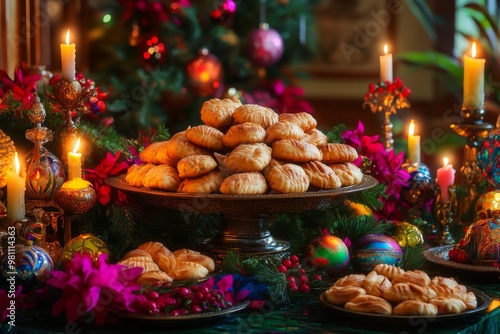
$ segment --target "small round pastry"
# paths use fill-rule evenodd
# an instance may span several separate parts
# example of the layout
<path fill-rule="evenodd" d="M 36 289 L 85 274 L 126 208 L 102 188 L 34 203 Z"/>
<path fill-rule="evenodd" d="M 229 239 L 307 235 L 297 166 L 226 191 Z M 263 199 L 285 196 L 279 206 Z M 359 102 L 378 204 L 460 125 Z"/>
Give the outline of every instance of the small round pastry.
<path fill-rule="evenodd" d="M 222 139 L 225 135 L 221 131 L 216 128 L 206 125 L 199 125 L 185 130 L 186 136 L 191 142 L 198 146 L 214 151 L 219 151 L 223 149 L 224 145 Z"/>
<path fill-rule="evenodd" d="M 187 178 L 182 181 L 177 191 L 183 193 L 204 193 L 206 194 L 215 192 L 219 190 L 220 186 L 224 180 L 224 175 L 218 171 L 214 170 L 199 177 L 193 178 Z"/>
<path fill-rule="evenodd" d="M 268 172 L 267 179 L 270 187 L 274 192 L 281 193 L 299 193 L 307 191 L 309 184 L 309 178 L 305 172 L 300 166 L 289 163 L 275 166 Z"/>
<path fill-rule="evenodd" d="M 168 274 L 161 270 L 154 270 L 156 271 L 151 271 L 141 274 L 137 280 L 137 283 L 143 286 L 150 286 L 154 284 L 160 284 L 169 283 L 173 282 L 173 278 L 168 275 Z"/>
<path fill-rule="evenodd" d="M 167 150 L 167 154 L 172 160 L 178 161 L 182 159 L 187 156 L 194 155 L 209 155 L 210 151 L 204 148 L 198 146 L 194 144 L 189 141 L 177 140 L 169 140 L 166 146 Z"/>
<path fill-rule="evenodd" d="M 304 112 L 299 112 L 301 113 L 283 113 L 279 115 L 279 121 L 282 122 L 289 122 L 293 123 L 297 125 L 305 132 L 313 130 L 317 126 L 317 122 L 314 118 L 313 116 L 308 113 Z"/>
<path fill-rule="evenodd" d="M 391 281 L 395 278 L 401 275 L 405 272 L 402 268 L 391 265 L 386 264 L 384 263 L 380 263 L 382 264 L 377 264 L 374 269 L 374 271 L 378 273 L 379 275 L 383 275 L 387 277 Z"/>
<path fill-rule="evenodd" d="M 253 194 L 264 194 L 267 190 L 267 183 L 265 177 L 261 173 L 255 172 L 249 172 L 245 173 L 236 173 L 229 176 L 222 183 L 220 188 L 220 192 L 224 194 L 237 194 L 239 195 L 244 194 L 248 195 Z"/>
<path fill-rule="evenodd" d="M 338 279 L 334 284 L 334 286 L 340 286 L 338 287 L 349 286 L 354 286 L 361 287 L 364 280 L 366 276 L 363 274 L 351 274 Z"/>
<path fill-rule="evenodd" d="M 234 148 L 241 144 L 247 144 L 260 143 L 264 141 L 266 135 L 266 131 L 260 124 L 251 122 L 246 122 L 241 124 L 236 124 L 230 127 L 222 139 L 224 145 L 230 148 Z"/>
<path fill-rule="evenodd" d="M 193 262 L 181 261 L 183 262 L 178 262 L 176 268 L 172 271 L 167 273 L 175 280 L 185 280 L 200 279 L 206 277 L 209 273 L 207 268 L 202 265 L 198 263 Z"/>
<path fill-rule="evenodd" d="M 276 141 L 284 139 L 295 139 L 300 140 L 307 136 L 301 128 L 297 125 L 293 123 L 287 122 L 278 122 L 266 129 L 265 143 L 269 145 Z"/>
<path fill-rule="evenodd" d="M 418 270 L 413 270 L 411 271 L 407 271 L 403 274 L 398 276 L 390 282 L 394 285 L 400 283 L 413 283 L 421 286 L 426 287 L 430 284 L 430 280 L 429 276 L 425 272 Z"/>
<path fill-rule="evenodd" d="M 166 164 L 171 166 L 175 166 L 176 160 L 170 158 L 167 153 L 167 141 L 156 142 L 152 143 L 148 146 L 141 152 L 139 156 L 141 160 L 145 163 L 151 163 L 156 165 L 161 164 Z"/>
<path fill-rule="evenodd" d="M 393 285 L 384 291 L 383 296 L 385 299 L 391 302 L 397 303 L 401 302 L 405 300 L 410 300 L 417 299 L 426 302 L 438 296 L 436 294 L 432 289 L 415 284 L 411 283 L 398 283 Z"/>
<path fill-rule="evenodd" d="M 333 304 L 337 305 L 344 304 L 356 297 L 362 295 L 367 295 L 364 289 L 360 287 L 354 286 L 346 286 L 342 287 L 338 286 L 332 286 L 325 292 L 325 296 L 328 301 Z"/>
<path fill-rule="evenodd" d="M 375 271 L 371 271 L 366 277 L 362 283 L 362 287 L 365 289 L 367 295 L 373 295 L 379 297 L 383 297 L 384 291 L 391 287 L 392 285 L 388 278 L 382 275 L 378 275 Z"/>
<path fill-rule="evenodd" d="M 470 291 L 468 292 L 462 296 L 462 300 L 465 304 L 467 309 L 469 310 L 477 308 L 477 298 L 475 294 L 472 292 Z"/>
<path fill-rule="evenodd" d="M 345 304 L 343 308 L 353 311 L 367 313 L 372 313 L 389 315 L 392 314 L 392 305 L 387 301 L 382 298 L 370 295 L 361 295 L 354 298 Z"/>
<path fill-rule="evenodd" d="M 398 315 L 416 315 L 429 316 L 433 316 L 438 314 L 438 310 L 436 306 L 430 303 L 423 302 L 419 300 L 405 300 L 400 303 L 393 308 L 393 314 Z"/>
<path fill-rule="evenodd" d="M 352 162 L 358 158 L 358 154 L 356 150 L 351 146 L 346 144 L 334 143 L 329 143 L 318 147 L 321 152 L 323 156 L 322 162 L 326 164 L 342 163 L 347 162 Z"/>
<path fill-rule="evenodd" d="M 294 139 L 286 139 L 277 141 L 272 144 L 272 156 L 274 159 L 281 160 L 298 163 L 304 163 L 308 162 L 312 160 L 321 160 L 322 156 L 321 153 L 316 146 L 313 145 L 306 142 Z"/>
<path fill-rule="evenodd" d="M 254 104 L 246 104 L 240 106 L 236 108 L 233 114 L 233 117 L 236 123 L 254 122 L 259 124 L 265 129 L 266 129 L 278 121 L 278 114 L 269 108 Z"/>
<path fill-rule="evenodd" d="M 179 262 L 192 262 L 200 264 L 206 268 L 210 272 L 215 271 L 215 264 L 213 259 L 208 256 L 202 254 L 198 252 L 188 249 L 180 249 L 173 252 L 178 264 Z"/>
<path fill-rule="evenodd" d="M 180 177 L 194 178 L 208 173 L 213 170 L 217 167 L 217 163 L 213 157 L 209 155 L 192 155 L 184 158 L 180 160 L 177 164 L 177 169 Z"/>
<path fill-rule="evenodd" d="M 318 147 L 319 146 L 324 145 L 328 143 L 328 137 L 324 133 L 319 130 L 316 128 L 306 132 L 306 134 L 308 137 L 304 139 L 305 141 Z"/>
<path fill-rule="evenodd" d="M 333 189 L 340 188 L 342 184 L 340 179 L 332 169 L 326 165 L 318 161 L 311 161 L 300 165 L 304 170 L 308 176 L 310 180 L 310 184 L 318 188 L 325 189 Z"/>
<path fill-rule="evenodd" d="M 343 186 L 349 186 L 353 185 L 358 184 L 362 181 L 363 174 L 359 167 L 350 162 L 345 163 L 331 164 L 327 165 L 337 174 L 340 179 Z"/>
<path fill-rule="evenodd" d="M 438 314 L 457 314 L 462 312 L 467 309 L 466 304 L 461 300 L 457 298 L 438 297 L 431 300 L 430 299 L 430 303 L 436 307 Z"/>
<path fill-rule="evenodd" d="M 148 163 L 149 164 L 142 163 L 144 164 L 135 164 L 130 167 L 129 168 L 125 177 L 125 181 L 132 186 L 137 187 L 142 187 L 143 185 L 143 180 L 145 175 L 149 170 L 155 166 L 155 165 Z"/>
<path fill-rule="evenodd" d="M 271 148 L 263 143 L 256 143 L 254 144 L 242 144 L 235 148 L 227 157 L 225 163 L 227 168 L 233 173 L 250 172 L 259 172 L 267 166 L 271 160 Z"/>
<path fill-rule="evenodd" d="M 234 111 L 237 107 L 241 106 L 241 102 L 230 99 L 225 99 L 221 100 L 216 98 L 213 98 L 203 103 L 201 111 L 201 119 L 206 125 L 220 129 L 225 129 L 229 127 L 234 122 L 233 115 Z"/>
<path fill-rule="evenodd" d="M 182 180 L 178 174 L 177 169 L 168 165 L 162 164 L 164 165 L 157 165 L 150 169 L 144 176 L 143 182 L 143 186 L 147 188 L 159 189 L 169 191 L 176 191 Z"/>

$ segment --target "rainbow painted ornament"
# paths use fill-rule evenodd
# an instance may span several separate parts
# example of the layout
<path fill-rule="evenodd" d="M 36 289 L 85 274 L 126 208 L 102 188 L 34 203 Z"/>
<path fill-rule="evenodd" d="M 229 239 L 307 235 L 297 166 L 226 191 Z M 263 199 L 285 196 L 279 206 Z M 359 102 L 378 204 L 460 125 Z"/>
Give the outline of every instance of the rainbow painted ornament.
<path fill-rule="evenodd" d="M 354 246 L 351 257 L 351 264 L 355 270 L 363 272 L 371 272 L 377 264 L 385 264 L 399 266 L 403 254 L 402 250 L 397 241 L 387 235 L 379 234 L 369 234 L 359 239 Z"/>
<path fill-rule="evenodd" d="M 498 265 L 500 260 L 500 221 L 494 218 L 488 218 L 479 220 L 472 224 L 468 229 L 464 237 L 460 242 L 460 247 L 464 249 L 466 255 L 470 258 L 472 263 L 477 265 L 490 266 Z"/>
<path fill-rule="evenodd" d="M 69 260 L 73 259 L 74 254 L 77 253 L 83 254 L 86 253 L 90 255 L 94 263 L 96 262 L 99 256 L 104 253 L 109 254 L 108 248 L 104 241 L 97 237 L 93 235 L 89 234 L 84 234 L 76 237 L 70 240 L 64 247 L 61 253 L 60 262 L 62 265 Z"/>
<path fill-rule="evenodd" d="M 330 272 L 340 272 L 346 269 L 349 263 L 350 257 L 348 248 L 340 238 L 332 235 L 326 235 L 315 239 L 309 243 L 304 254 L 306 265 L 315 267 L 319 269 L 326 269 Z"/>

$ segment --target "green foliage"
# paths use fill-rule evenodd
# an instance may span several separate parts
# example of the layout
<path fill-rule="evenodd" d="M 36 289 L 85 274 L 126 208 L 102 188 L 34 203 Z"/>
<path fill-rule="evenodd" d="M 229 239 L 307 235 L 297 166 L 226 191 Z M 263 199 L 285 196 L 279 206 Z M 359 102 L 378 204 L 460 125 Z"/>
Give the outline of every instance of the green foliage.
<path fill-rule="evenodd" d="M 425 264 L 425 258 L 423 257 L 424 245 L 419 245 L 412 247 L 403 247 L 403 255 L 401 261 L 401 267 L 405 270 L 412 270 L 421 269 Z"/>
<path fill-rule="evenodd" d="M 372 216 L 361 215 L 363 216 L 340 216 L 336 218 L 336 225 L 332 228 L 332 233 L 342 239 L 348 237 L 351 242 L 354 243 L 361 238 L 366 235 L 371 234 L 387 234 L 390 228 L 390 224 L 383 222 L 379 222 Z"/>
<path fill-rule="evenodd" d="M 385 183 L 378 183 L 375 187 L 359 192 L 354 193 L 350 195 L 350 200 L 357 203 L 363 204 L 369 207 L 374 210 L 382 209 L 383 205 L 384 204 L 380 201 L 380 197 L 385 196 L 386 189 L 387 187 Z"/>
<path fill-rule="evenodd" d="M 332 130 L 327 133 L 328 141 L 331 143 L 341 143 L 343 142 L 342 133 L 344 133 L 346 129 L 347 128 L 345 124 L 341 123 L 337 125 L 336 125 Z"/>

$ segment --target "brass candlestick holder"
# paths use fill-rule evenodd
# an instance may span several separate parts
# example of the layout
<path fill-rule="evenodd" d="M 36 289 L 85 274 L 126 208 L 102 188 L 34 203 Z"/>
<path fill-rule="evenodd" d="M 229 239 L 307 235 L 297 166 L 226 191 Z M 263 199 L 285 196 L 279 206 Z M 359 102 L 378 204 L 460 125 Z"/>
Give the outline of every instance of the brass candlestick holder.
<path fill-rule="evenodd" d="M 473 108 L 462 106 L 461 112 L 462 122 L 450 125 L 451 129 L 461 136 L 466 138 L 467 142 L 464 148 L 464 153 L 463 164 L 459 170 L 456 185 L 458 190 L 457 199 L 457 207 L 456 218 L 462 229 L 466 229 L 469 225 L 473 223 L 475 218 L 475 206 L 478 199 L 486 190 L 486 182 L 478 165 L 478 151 L 482 146 L 484 140 L 493 127 L 493 125 L 483 121 L 485 111 L 481 108 Z"/>
<path fill-rule="evenodd" d="M 438 235 L 436 239 L 436 243 L 440 245 L 452 245 L 456 243 L 449 229 L 454 220 L 454 215 L 456 211 L 457 206 L 456 195 L 456 191 L 455 186 L 448 187 L 448 199 L 443 199 L 442 193 L 440 187 L 436 184 L 436 195 L 434 211 L 434 215 L 436 219 L 440 225 L 440 229 Z"/>
<path fill-rule="evenodd" d="M 410 104 L 406 98 L 410 93 L 410 90 L 406 87 L 404 87 L 402 82 L 398 77 L 392 82 L 379 82 L 376 84 L 369 84 L 369 91 L 365 96 L 365 100 L 362 106 L 364 108 L 368 106 L 373 113 L 379 112 L 384 114 L 384 119 L 382 127 L 385 139 L 385 143 L 384 145 L 387 152 L 393 149 L 393 143 L 394 143 L 392 130 L 393 126 L 390 119 L 391 114 L 396 114 L 399 109 L 405 109 L 410 108 Z"/>
<path fill-rule="evenodd" d="M 62 161 L 65 166 L 67 166 L 67 155 L 74 147 L 77 139 L 75 122 L 73 120 L 73 113 L 80 114 L 85 111 L 85 101 L 97 94 L 93 85 L 84 88 L 77 80 L 72 80 L 60 79 L 54 86 L 53 93 L 47 92 L 49 98 L 63 114 L 66 124 L 64 131 L 62 131 Z"/>

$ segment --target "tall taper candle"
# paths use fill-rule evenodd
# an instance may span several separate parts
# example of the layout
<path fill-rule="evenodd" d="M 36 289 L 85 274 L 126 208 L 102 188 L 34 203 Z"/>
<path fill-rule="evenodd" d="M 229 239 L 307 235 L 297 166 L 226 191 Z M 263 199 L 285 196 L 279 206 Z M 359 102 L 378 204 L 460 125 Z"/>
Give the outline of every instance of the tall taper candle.
<path fill-rule="evenodd" d="M 454 184 L 455 174 L 455 170 L 452 165 L 448 163 L 449 159 L 445 157 L 443 160 L 443 166 L 437 170 L 437 184 L 439 185 L 442 197 L 443 202 L 449 201 L 449 192 L 448 187 Z"/>
<path fill-rule="evenodd" d="M 19 221 L 25 218 L 25 179 L 21 176 L 20 169 L 20 164 L 17 152 L 15 154 L 15 172 L 10 171 L 7 175 L 7 218 L 15 221 Z"/>
<path fill-rule="evenodd" d="M 484 108 L 484 73 L 485 59 L 480 58 L 476 58 L 476 43 L 474 42 L 472 46 L 471 57 L 464 55 L 464 91 L 463 89 L 464 106 L 475 108 Z"/>
<path fill-rule="evenodd" d="M 410 164 L 415 163 L 419 163 L 420 161 L 420 136 L 414 134 L 415 130 L 415 124 L 413 118 L 410 123 L 408 135 L 408 148 L 409 162 Z"/>
<path fill-rule="evenodd" d="M 392 82 L 393 80 L 393 71 L 392 54 L 388 52 L 388 46 L 386 43 L 384 46 L 384 55 L 380 55 L 380 80 L 383 81 L 387 81 Z"/>
<path fill-rule="evenodd" d="M 74 148 L 72 152 L 68 152 L 68 181 L 70 181 L 76 178 L 81 178 L 82 176 L 81 159 L 81 153 L 77 153 L 79 146 L 80 142 L 80 138 L 79 137 L 75 144 Z"/>
<path fill-rule="evenodd" d="M 61 51 L 62 71 L 62 78 L 68 80 L 74 80 L 75 78 L 76 70 L 75 65 L 76 67 L 76 47 L 74 43 L 69 44 L 70 36 L 70 30 L 68 29 L 66 36 L 66 44 L 60 44 Z"/>

